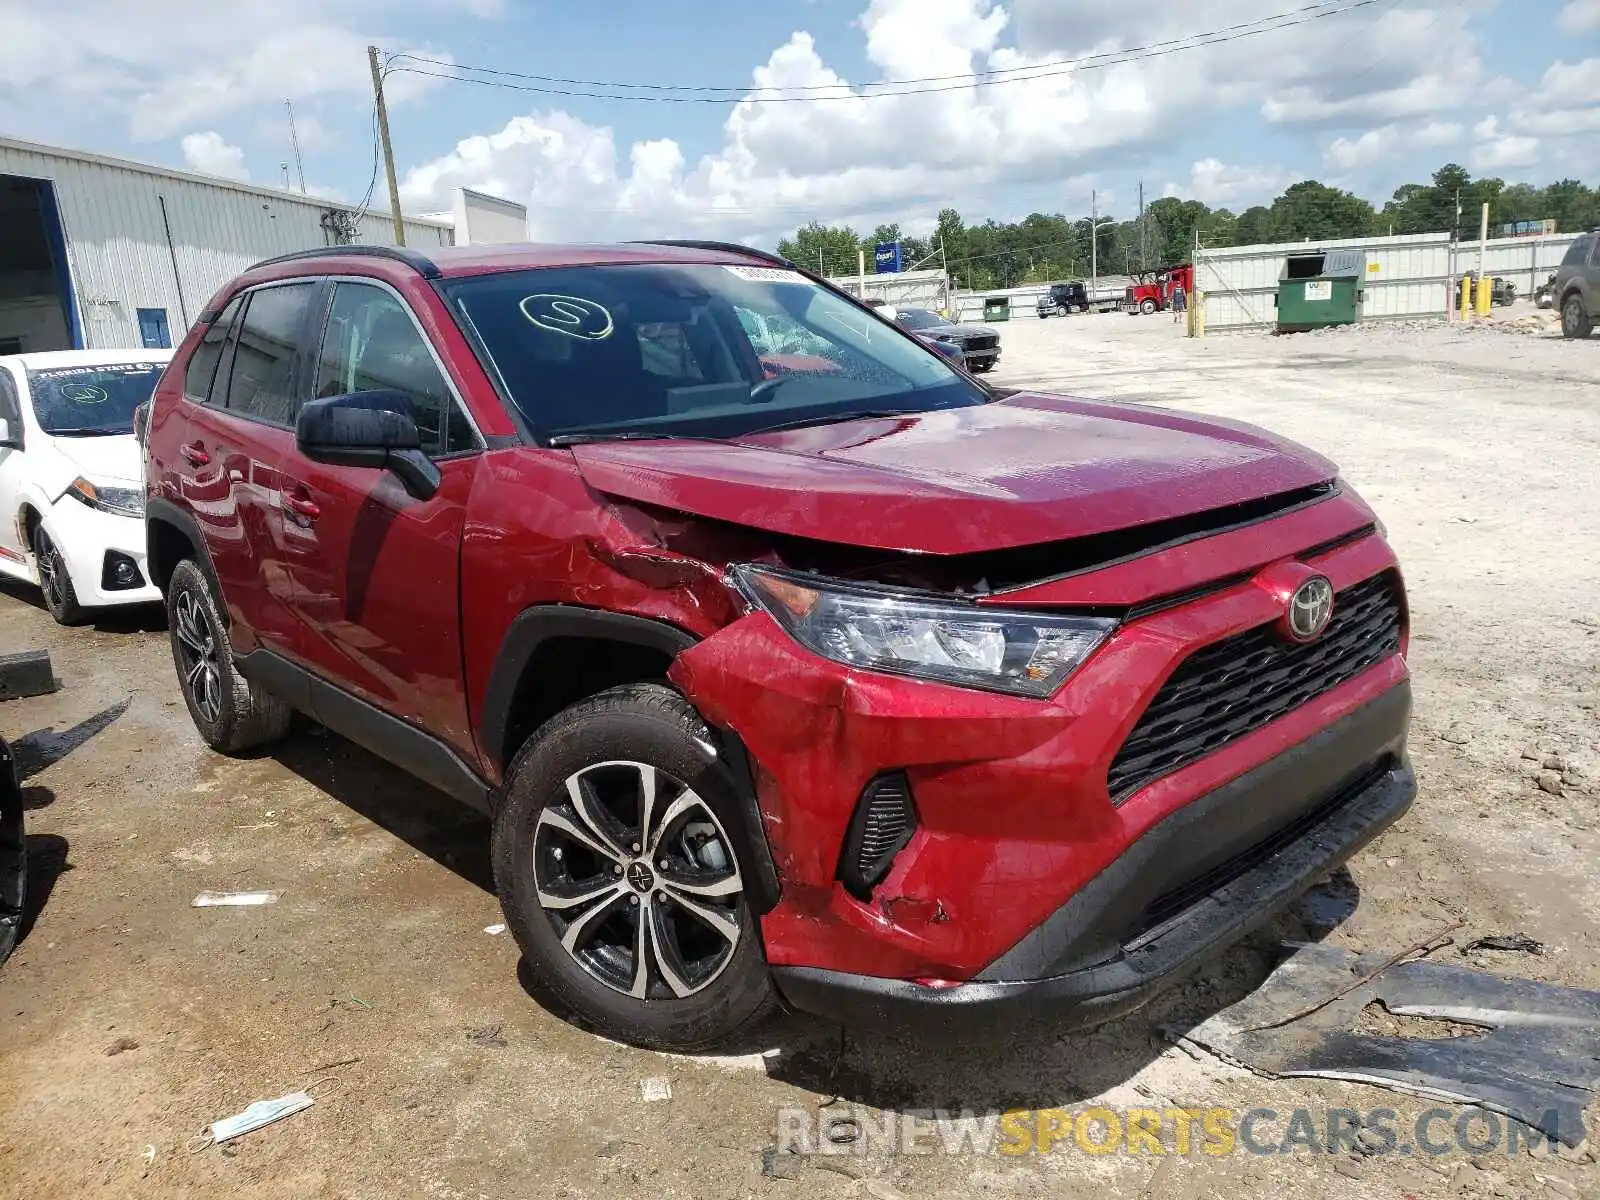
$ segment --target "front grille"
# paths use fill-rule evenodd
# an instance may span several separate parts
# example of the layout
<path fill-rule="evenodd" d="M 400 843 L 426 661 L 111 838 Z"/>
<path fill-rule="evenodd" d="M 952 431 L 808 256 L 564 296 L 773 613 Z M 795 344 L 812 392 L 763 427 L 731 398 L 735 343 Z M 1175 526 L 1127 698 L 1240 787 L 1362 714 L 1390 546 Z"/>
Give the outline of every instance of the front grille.
<path fill-rule="evenodd" d="M 963 343 L 963 349 L 969 352 L 991 350 L 999 344 L 998 336 L 987 335 L 969 337 Z"/>
<path fill-rule="evenodd" d="M 1402 600 L 1397 573 L 1388 571 L 1345 589 L 1337 595 L 1334 614 L 1325 633 L 1313 643 L 1301 644 L 1284 641 L 1273 625 L 1260 626 L 1200 650 L 1184 661 L 1160 690 L 1115 757 L 1108 774 L 1108 789 L 1113 803 L 1120 804 L 1140 788 L 1260 728 L 1399 651 L 1402 621 Z"/>

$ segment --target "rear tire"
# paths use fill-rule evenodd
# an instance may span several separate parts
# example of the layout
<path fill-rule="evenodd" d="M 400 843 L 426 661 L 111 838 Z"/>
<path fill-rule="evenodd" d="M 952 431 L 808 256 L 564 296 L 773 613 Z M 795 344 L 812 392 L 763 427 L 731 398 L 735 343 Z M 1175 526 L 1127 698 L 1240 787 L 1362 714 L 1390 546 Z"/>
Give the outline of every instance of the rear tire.
<path fill-rule="evenodd" d="M 1593 319 L 1587 311 L 1582 296 L 1575 292 L 1564 299 L 1562 310 L 1562 332 L 1565 337 L 1571 339 L 1589 338 L 1593 330 Z"/>
<path fill-rule="evenodd" d="M 183 559 L 173 571 L 167 590 L 166 601 L 171 648 L 180 686 L 194 724 L 209 747 L 224 754 L 236 755 L 278 740 L 288 733 L 293 715 L 290 706 L 240 675 L 234 663 L 231 641 L 209 581 L 193 559 Z"/>
<path fill-rule="evenodd" d="M 613 688 L 567 708 L 530 737 L 512 761 L 493 829 L 493 869 L 505 916 L 542 989 L 557 1004 L 606 1037 L 654 1049 L 693 1051 L 724 1043 L 757 1024 L 776 1003 L 755 917 L 745 899 L 754 864 L 741 860 L 741 839 L 727 834 L 741 820 L 733 776 L 714 750 L 706 724 L 680 694 L 658 683 Z"/>
<path fill-rule="evenodd" d="M 36 567 L 45 608 L 59 625 L 70 627 L 82 623 L 85 613 L 78 601 L 64 557 L 41 523 L 34 533 L 34 548 Z"/>

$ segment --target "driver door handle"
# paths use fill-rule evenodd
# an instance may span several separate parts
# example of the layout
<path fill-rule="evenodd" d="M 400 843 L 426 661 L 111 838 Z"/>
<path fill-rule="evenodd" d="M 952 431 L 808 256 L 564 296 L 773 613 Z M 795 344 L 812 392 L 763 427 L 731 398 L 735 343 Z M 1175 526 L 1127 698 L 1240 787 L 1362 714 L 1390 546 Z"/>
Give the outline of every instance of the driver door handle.
<path fill-rule="evenodd" d="M 209 463 L 210 457 L 201 443 L 197 442 L 192 442 L 180 445 L 180 453 L 190 465 L 196 467 L 203 466 Z"/>
<path fill-rule="evenodd" d="M 285 495 L 284 501 L 285 506 L 293 512 L 308 522 L 314 520 L 320 516 L 320 507 L 307 495 Z"/>

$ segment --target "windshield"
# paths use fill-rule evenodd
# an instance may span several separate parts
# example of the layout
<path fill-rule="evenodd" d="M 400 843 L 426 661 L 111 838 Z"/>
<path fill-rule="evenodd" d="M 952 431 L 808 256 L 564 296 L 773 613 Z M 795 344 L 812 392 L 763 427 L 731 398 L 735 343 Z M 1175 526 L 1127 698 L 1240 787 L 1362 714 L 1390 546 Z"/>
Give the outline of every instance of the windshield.
<path fill-rule="evenodd" d="M 530 270 L 461 279 L 445 285 L 451 304 L 478 337 L 515 404 L 543 438 L 581 434 L 730 437 L 773 426 L 869 410 L 913 413 L 984 403 L 987 395 L 934 354 L 896 331 L 884 320 L 791 270 L 745 266 L 631 264 Z"/>
<path fill-rule="evenodd" d="M 35 416 L 43 432 L 57 436 L 85 436 L 130 434 L 133 429 L 134 408 L 150 399 L 165 364 L 146 362 L 123 363 L 31 370 L 27 374 Z"/>
<path fill-rule="evenodd" d="M 896 319 L 902 327 L 912 330 L 922 330 L 945 326 L 950 323 L 931 311 L 919 309 L 902 309 L 897 312 Z"/>

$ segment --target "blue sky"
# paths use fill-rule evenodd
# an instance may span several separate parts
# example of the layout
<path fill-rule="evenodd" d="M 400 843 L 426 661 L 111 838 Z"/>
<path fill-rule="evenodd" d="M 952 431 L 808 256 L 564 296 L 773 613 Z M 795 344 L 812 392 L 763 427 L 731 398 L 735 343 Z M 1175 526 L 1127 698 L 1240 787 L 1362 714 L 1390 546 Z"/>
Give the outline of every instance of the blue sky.
<path fill-rule="evenodd" d="M 1142 179 L 1148 195 L 1178 194 L 1238 208 L 1265 201 L 1300 177 L 1335 181 L 1380 202 L 1398 185 L 1453 159 L 1481 173 L 1537 182 L 1600 170 L 1600 0 L 1365 0 L 1326 0 L 1322 18 L 1190 51 L 976 91 L 815 104 L 644 104 L 518 92 L 397 73 L 389 79 L 403 200 L 414 212 L 448 207 L 452 187 L 473 186 L 528 203 L 534 236 L 580 238 L 688 234 L 769 241 L 808 218 L 926 227 L 945 203 L 971 218 L 1014 218 L 1032 210 L 1084 212 L 1095 188 L 1105 210 L 1126 216 Z M 587 0 L 288 0 L 209 11 L 169 0 L 7 0 L 0 8 L 0 133 L 276 184 L 289 153 L 282 98 L 295 98 L 310 185 L 351 203 L 366 193 L 372 160 L 366 46 L 518 72 L 666 84 L 789 88 L 1011 69 L 1194 36 L 1251 21 L 1272 24 L 1312 0 L 1208 0 L 1138 5 L 1092 0 Z"/>

